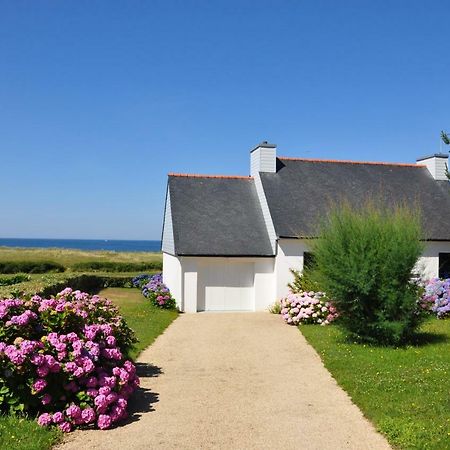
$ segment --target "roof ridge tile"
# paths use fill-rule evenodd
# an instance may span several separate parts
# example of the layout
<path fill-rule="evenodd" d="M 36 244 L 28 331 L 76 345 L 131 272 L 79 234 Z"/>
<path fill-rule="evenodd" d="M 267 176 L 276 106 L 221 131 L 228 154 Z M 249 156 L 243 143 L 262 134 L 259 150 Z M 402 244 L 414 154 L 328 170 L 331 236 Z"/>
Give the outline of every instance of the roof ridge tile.
<path fill-rule="evenodd" d="M 321 162 L 330 163 L 340 163 L 360 165 L 377 165 L 386 166 L 407 167 L 411 167 L 420 168 L 427 167 L 423 164 L 405 163 L 378 162 L 370 161 L 361 161 L 345 160 L 323 159 L 308 158 L 288 157 L 283 157 L 281 156 L 277 159 L 284 160 L 293 161 L 316 162 L 323 163 Z"/>
<path fill-rule="evenodd" d="M 224 179 L 240 179 L 251 180 L 254 178 L 250 176 L 241 176 L 235 175 L 237 176 L 229 175 L 208 175 L 198 174 L 176 173 L 172 173 L 172 172 L 168 174 L 168 176 L 177 177 L 201 178 L 205 178 Z"/>

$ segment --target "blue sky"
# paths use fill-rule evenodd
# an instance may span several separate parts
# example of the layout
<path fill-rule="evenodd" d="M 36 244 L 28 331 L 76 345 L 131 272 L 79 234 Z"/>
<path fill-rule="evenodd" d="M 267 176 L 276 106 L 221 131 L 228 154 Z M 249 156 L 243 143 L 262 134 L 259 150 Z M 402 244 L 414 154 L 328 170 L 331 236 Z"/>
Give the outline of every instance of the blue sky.
<path fill-rule="evenodd" d="M 326 158 L 409 162 L 426 153 L 439 151 L 439 131 L 450 127 L 450 3 L 446 1 L 243 1 L 113 1 L 42 1 L 0 0 L 0 164 L 2 179 L 0 237 L 160 239 L 167 172 L 183 172 L 248 175 L 250 147 L 264 139 L 278 144 L 278 155 Z"/>

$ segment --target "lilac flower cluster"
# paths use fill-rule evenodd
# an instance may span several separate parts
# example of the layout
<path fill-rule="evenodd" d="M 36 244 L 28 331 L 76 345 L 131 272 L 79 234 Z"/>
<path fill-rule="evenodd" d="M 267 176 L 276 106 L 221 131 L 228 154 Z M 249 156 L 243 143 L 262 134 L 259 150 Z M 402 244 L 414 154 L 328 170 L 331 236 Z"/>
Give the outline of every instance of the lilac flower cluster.
<path fill-rule="evenodd" d="M 325 294 L 321 292 L 312 292 L 289 293 L 286 297 L 281 300 L 281 314 L 284 320 L 289 324 L 293 324 L 295 325 L 303 323 L 326 325 L 335 320 L 338 316 L 336 309 L 332 303 L 327 299 Z"/>
<path fill-rule="evenodd" d="M 151 277 L 148 283 L 142 286 L 142 291 L 143 295 L 151 300 L 154 305 L 163 308 L 175 308 L 175 300 L 172 296 L 168 287 L 163 283 L 162 274 L 156 274 Z"/>
<path fill-rule="evenodd" d="M 424 293 L 420 301 L 420 306 L 425 310 L 435 313 L 439 319 L 450 317 L 450 279 L 444 279 L 434 278 L 426 283 Z"/>
<path fill-rule="evenodd" d="M 145 284 L 149 283 L 152 277 L 150 274 L 140 274 L 133 278 L 132 281 L 133 287 L 135 287 L 141 289 Z"/>
<path fill-rule="evenodd" d="M 29 299 L 0 299 L 0 386 L 3 392 L 0 402 L 0 412 L 15 411 L 24 411 L 30 414 L 38 414 L 38 423 L 42 426 L 56 425 L 66 433 L 77 427 L 90 426 L 106 429 L 127 416 L 127 400 L 139 384 L 135 366 L 123 356 L 135 340 L 134 335 L 110 301 L 66 288 L 54 298 L 46 299 L 36 296 Z"/>

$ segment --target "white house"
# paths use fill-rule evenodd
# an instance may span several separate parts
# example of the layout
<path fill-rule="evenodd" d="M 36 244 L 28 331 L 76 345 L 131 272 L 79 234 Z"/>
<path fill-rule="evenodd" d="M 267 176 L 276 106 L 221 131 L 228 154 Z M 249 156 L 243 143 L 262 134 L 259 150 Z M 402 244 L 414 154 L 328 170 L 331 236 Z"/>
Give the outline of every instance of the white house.
<path fill-rule="evenodd" d="M 436 154 L 418 159 L 416 164 L 400 164 L 276 157 L 276 145 L 263 142 L 250 152 L 250 177 L 169 174 L 167 189 L 162 242 L 164 280 L 172 292 L 181 310 L 186 312 L 244 310 L 264 310 L 277 299 L 285 295 L 292 277 L 289 268 L 302 269 L 311 239 L 317 237 L 318 220 L 326 214 L 332 204 L 344 199 L 357 206 L 373 195 L 381 196 L 389 203 L 408 202 L 422 211 L 425 247 L 419 266 L 425 279 L 450 272 L 450 185 L 445 174 L 447 154 Z"/>

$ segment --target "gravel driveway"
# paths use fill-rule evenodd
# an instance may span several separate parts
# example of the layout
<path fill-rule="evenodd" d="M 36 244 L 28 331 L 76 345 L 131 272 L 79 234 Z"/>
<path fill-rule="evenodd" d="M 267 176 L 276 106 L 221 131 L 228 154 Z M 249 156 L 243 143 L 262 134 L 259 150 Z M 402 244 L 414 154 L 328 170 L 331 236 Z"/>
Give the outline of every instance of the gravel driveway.
<path fill-rule="evenodd" d="M 324 368 L 318 356 L 295 327 L 286 326 L 279 317 L 266 313 L 203 313 L 182 315 L 140 357 L 141 389 L 133 405 L 133 412 L 128 423 L 112 430 L 76 432 L 68 436 L 61 448 L 65 450 L 78 449 L 240 449 L 334 449 L 381 450 L 390 448 L 383 437 L 379 435 Z"/>

